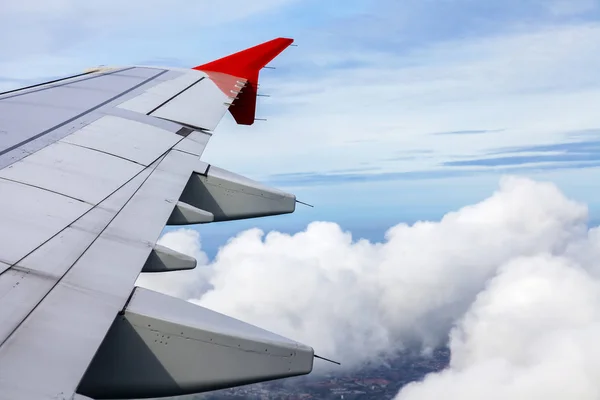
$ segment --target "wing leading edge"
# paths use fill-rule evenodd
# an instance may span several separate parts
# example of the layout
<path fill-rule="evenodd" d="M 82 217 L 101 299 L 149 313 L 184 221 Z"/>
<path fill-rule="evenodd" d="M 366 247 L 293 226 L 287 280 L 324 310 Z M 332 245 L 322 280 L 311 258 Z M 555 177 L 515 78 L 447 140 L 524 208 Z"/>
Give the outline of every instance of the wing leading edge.
<path fill-rule="evenodd" d="M 133 287 L 140 272 L 166 272 L 195 268 L 195 260 L 155 244 L 164 225 L 188 225 L 283 214 L 295 211 L 295 197 L 199 160 L 215 128 L 228 108 L 240 125 L 254 122 L 259 70 L 293 42 L 280 38 L 190 70 L 153 67 L 102 67 L 83 74 L 0 94 L 0 186 L 4 188 L 0 206 L 0 399 L 56 399 L 173 396 L 310 373 L 313 367 L 312 348 L 178 299 Z"/>

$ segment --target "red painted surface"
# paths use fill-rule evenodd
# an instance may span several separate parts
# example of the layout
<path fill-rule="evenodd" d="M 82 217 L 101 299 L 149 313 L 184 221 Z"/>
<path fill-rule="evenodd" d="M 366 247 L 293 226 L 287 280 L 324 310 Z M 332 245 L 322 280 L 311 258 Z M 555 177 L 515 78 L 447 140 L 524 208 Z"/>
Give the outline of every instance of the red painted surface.
<path fill-rule="evenodd" d="M 225 94 L 231 95 L 231 90 L 236 90 L 235 85 L 237 80 L 222 75 L 226 74 L 247 81 L 246 85 L 231 106 L 230 111 L 238 124 L 252 125 L 255 119 L 257 88 L 260 70 L 276 57 L 284 50 L 293 43 L 293 39 L 283 38 L 278 38 L 217 60 L 192 68 L 206 72 L 209 76 Z"/>

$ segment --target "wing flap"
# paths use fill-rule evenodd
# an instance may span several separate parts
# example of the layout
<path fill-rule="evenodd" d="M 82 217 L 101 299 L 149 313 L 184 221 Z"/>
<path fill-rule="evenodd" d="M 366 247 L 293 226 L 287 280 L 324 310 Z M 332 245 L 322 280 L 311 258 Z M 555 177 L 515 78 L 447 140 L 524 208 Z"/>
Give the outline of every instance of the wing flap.
<path fill-rule="evenodd" d="M 314 349 L 267 331 L 185 301 L 141 288 L 135 288 L 130 301 L 122 313 L 118 315 L 87 371 L 77 392 L 97 399 L 114 398 L 134 398 L 175 396 L 306 374 L 312 370 Z"/>

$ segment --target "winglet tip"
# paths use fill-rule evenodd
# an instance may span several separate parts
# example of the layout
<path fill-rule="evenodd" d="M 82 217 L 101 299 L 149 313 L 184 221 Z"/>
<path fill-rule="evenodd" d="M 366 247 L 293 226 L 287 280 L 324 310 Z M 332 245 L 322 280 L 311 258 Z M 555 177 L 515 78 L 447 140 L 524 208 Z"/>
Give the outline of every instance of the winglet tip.
<path fill-rule="evenodd" d="M 211 72 L 222 73 L 244 79 L 248 82 L 243 91 L 234 102 L 235 107 L 229 109 L 238 124 L 245 125 L 252 125 L 255 120 L 255 114 L 257 90 L 258 78 L 260 70 L 292 44 L 295 40 L 291 38 L 279 37 L 205 64 L 194 67 L 193 69 L 208 72 L 210 77 Z M 229 87 L 225 87 L 223 92 L 228 93 Z"/>

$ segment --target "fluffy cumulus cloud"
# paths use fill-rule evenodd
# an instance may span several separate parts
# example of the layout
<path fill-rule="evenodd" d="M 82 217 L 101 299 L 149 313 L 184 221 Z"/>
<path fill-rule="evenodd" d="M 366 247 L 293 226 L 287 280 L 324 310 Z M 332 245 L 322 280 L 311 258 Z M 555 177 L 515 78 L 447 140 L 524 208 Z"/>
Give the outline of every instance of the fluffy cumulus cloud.
<path fill-rule="evenodd" d="M 600 253 L 600 234 L 597 228 L 588 229 L 586 206 L 566 198 L 555 185 L 516 177 L 508 177 L 501 180 L 499 189 L 484 201 L 448 214 L 438 222 L 420 222 L 413 225 L 400 224 L 390 229 L 381 244 L 356 239 L 333 223 L 315 222 L 296 235 L 248 230 L 231 239 L 220 251 L 214 261 L 189 274 L 190 279 L 181 280 L 174 274 L 155 280 L 153 288 L 178 293 L 194 302 L 312 345 L 321 353 L 339 359 L 347 366 L 355 366 L 376 356 L 415 346 L 425 348 L 448 344 L 453 354 L 449 368 L 404 388 L 397 397 L 402 400 L 438 398 L 594 399 L 600 396 L 600 355 L 595 344 L 600 333 L 600 288 L 598 260 Z M 163 240 L 199 256 L 202 262 L 207 261 L 198 248 L 196 233 L 188 230 L 168 233 Z"/>
<path fill-rule="evenodd" d="M 565 257 L 544 254 L 536 256 L 515 259 L 501 267 L 497 275 L 481 293 L 450 336 L 452 359 L 449 369 L 427 377 L 424 382 L 411 384 L 399 393 L 398 400 L 430 399 L 442 396 L 446 398 L 475 399 L 485 398 L 492 399 L 597 399 L 600 395 L 600 354 L 595 343 L 600 331 L 600 287 L 597 280 L 579 264 Z"/>

